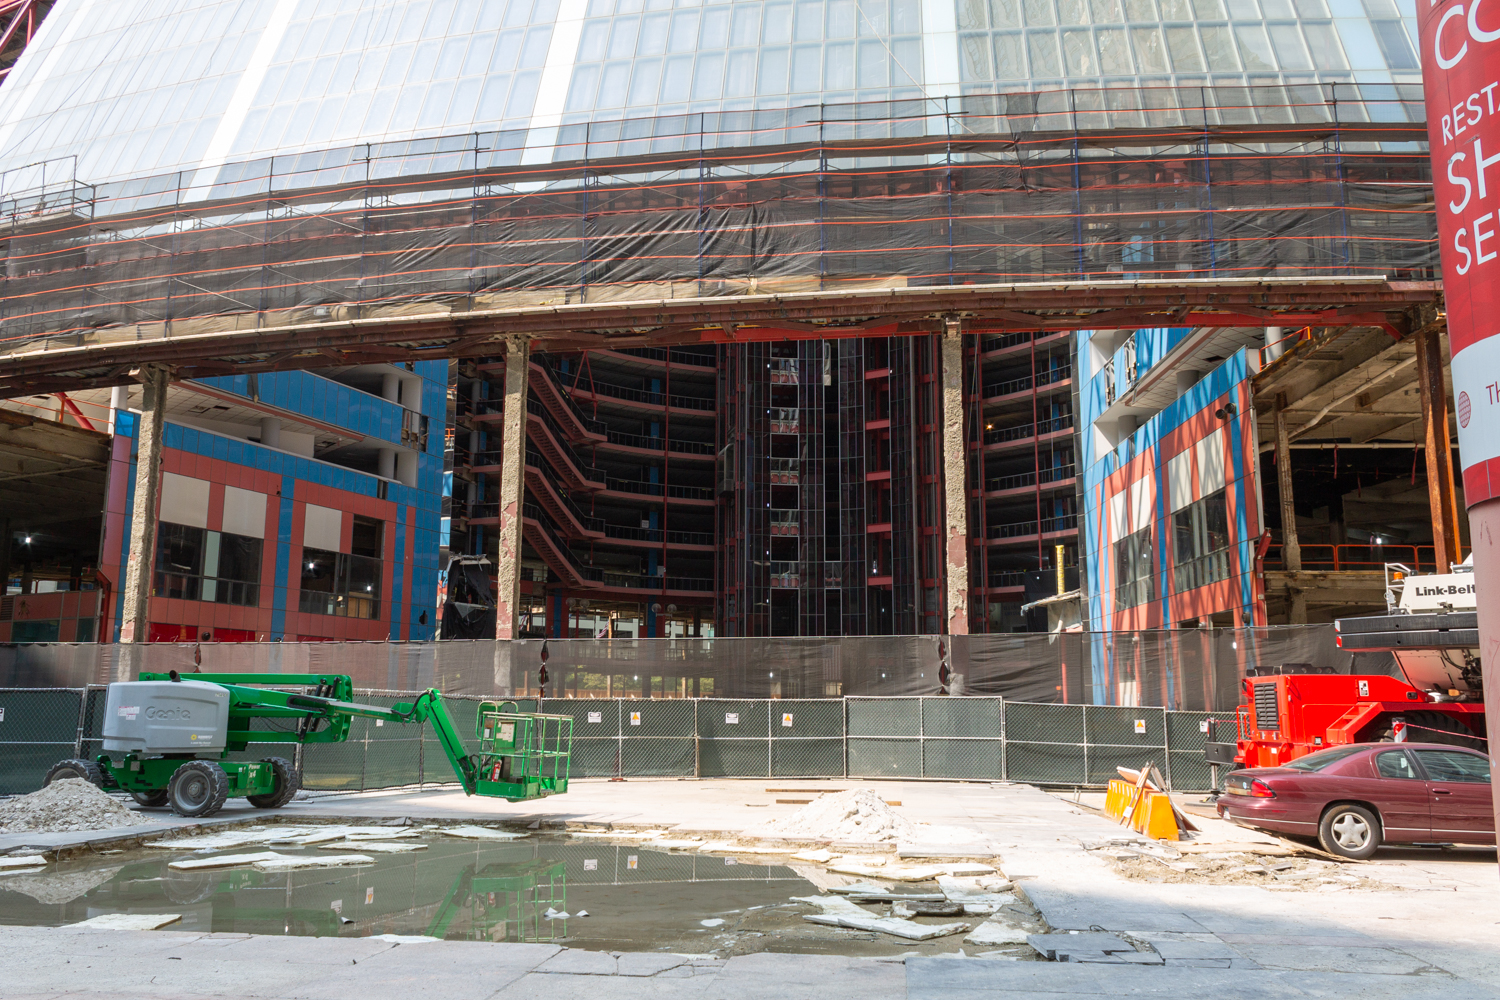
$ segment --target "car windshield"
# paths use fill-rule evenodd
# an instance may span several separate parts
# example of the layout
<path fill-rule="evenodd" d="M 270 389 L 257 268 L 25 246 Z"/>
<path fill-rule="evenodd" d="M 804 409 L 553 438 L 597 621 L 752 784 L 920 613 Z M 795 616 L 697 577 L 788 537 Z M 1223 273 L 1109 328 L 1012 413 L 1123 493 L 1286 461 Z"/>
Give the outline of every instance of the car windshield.
<path fill-rule="evenodd" d="M 1319 771 L 1351 755 L 1367 748 L 1361 745 L 1349 745 L 1321 750 L 1286 763 L 1281 766 L 1297 770 L 1312 772 Z"/>

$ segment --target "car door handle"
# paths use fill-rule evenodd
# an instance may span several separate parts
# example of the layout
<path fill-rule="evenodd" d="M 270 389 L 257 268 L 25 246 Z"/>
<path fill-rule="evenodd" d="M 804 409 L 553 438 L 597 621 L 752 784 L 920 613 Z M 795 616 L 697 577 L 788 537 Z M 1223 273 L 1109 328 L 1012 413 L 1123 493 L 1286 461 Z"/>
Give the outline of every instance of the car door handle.
<path fill-rule="evenodd" d="M 1433 793 L 1439 795 L 1447 795 L 1451 794 L 1451 790 L 1436 788 L 1432 789 Z"/>

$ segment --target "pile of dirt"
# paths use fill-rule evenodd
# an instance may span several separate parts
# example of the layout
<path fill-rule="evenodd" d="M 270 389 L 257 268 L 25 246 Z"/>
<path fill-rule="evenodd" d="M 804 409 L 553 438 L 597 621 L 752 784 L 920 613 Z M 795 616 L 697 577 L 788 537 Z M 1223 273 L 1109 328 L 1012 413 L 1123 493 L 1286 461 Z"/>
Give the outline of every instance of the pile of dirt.
<path fill-rule="evenodd" d="M 48 833 L 90 831 L 145 824 L 151 821 L 126 807 L 88 781 L 75 778 L 57 780 L 38 791 L 0 804 L 0 833 Z"/>
<path fill-rule="evenodd" d="M 751 839 L 763 838 L 802 841 L 885 843 L 974 843 L 984 839 L 977 831 L 954 827 L 944 827 L 915 823 L 897 813 L 872 789 L 857 788 L 837 793 L 825 793 L 794 813 L 747 831 L 744 836 Z"/>
<path fill-rule="evenodd" d="M 841 792 L 824 794 L 792 814 L 770 822 L 748 832 L 750 836 L 796 840 L 884 842 L 910 841 L 915 839 L 919 828 L 909 820 L 893 811 L 878 794 L 869 789 L 858 788 Z"/>

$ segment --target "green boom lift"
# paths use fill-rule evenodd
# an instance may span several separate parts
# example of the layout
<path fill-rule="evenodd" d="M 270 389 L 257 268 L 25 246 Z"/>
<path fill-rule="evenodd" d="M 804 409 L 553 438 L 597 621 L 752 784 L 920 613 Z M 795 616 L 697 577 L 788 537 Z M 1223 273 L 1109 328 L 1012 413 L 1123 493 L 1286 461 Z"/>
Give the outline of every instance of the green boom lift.
<path fill-rule="evenodd" d="M 64 760 L 50 770 L 44 783 L 63 778 L 82 778 L 105 790 L 125 790 L 147 807 L 167 805 L 180 816 L 207 817 L 219 812 L 228 796 L 243 796 L 259 808 L 280 808 L 294 796 L 301 778 L 289 762 L 276 756 L 258 761 L 230 760 L 229 754 L 244 751 L 250 743 L 320 744 L 346 741 L 353 717 L 431 726 L 466 793 L 522 801 L 567 791 L 573 723 L 571 716 L 521 712 L 515 702 L 481 702 L 476 721 L 477 753 L 468 753 L 438 690 L 423 691 L 413 702 L 381 707 L 353 702 L 353 679 L 345 675 L 228 674 L 171 673 L 141 673 L 139 681 L 112 683 L 107 690 L 102 753 L 92 760 Z M 257 720 L 281 720 L 282 728 L 253 728 Z M 311 694 L 272 689 L 264 686 L 311 688 Z"/>

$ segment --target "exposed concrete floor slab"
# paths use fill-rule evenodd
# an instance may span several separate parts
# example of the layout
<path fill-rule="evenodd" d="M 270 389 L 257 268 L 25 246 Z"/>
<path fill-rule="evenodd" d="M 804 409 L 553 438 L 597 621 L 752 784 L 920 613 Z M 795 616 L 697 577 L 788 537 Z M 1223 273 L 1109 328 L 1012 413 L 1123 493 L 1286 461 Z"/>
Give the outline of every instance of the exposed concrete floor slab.
<path fill-rule="evenodd" d="M 1149 952 L 1155 944 L 1168 965 L 1141 967 L 923 957 L 897 961 L 764 953 L 728 959 L 650 954 L 603 955 L 538 945 L 443 942 L 403 946 L 378 940 L 0 927 L 0 958 L 7 999 L 262 997 L 272 1000 L 369 1000 L 370 996 L 536 998 L 758 1000 L 899 998 L 962 1000 L 1115 996 L 1135 992 L 1164 996 L 1213 996 L 1218 1000 L 1356 996 L 1364 1000 L 1500 1000 L 1500 902 L 1494 851 L 1385 851 L 1359 870 L 1391 886 L 1373 891 L 1271 891 L 1263 886 L 1144 882 L 1125 878 L 1080 844 L 1122 834 L 1121 828 L 1079 803 L 1024 786 L 973 783 L 796 781 L 797 788 L 870 786 L 913 821 L 972 828 L 993 846 L 1001 868 L 1057 930 L 1118 930 Z M 569 823 L 736 835 L 798 808 L 773 802 L 786 779 L 577 782 L 566 796 L 519 804 L 468 798 L 452 789 L 308 797 L 273 815 L 241 806 L 224 810 L 220 820 L 366 820 L 392 817 L 554 827 Z M 1208 820 L 1204 839 L 1231 846 L 1260 835 Z M 1200 968 L 1178 963 L 1228 963 L 1234 968 Z"/>

